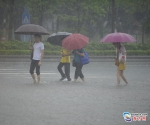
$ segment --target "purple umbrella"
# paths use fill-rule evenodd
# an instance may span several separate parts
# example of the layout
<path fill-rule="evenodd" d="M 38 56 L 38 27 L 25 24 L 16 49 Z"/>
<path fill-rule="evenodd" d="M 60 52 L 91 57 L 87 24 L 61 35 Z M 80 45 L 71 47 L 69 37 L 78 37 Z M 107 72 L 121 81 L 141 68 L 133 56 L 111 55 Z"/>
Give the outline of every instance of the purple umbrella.
<path fill-rule="evenodd" d="M 117 32 L 109 34 L 102 38 L 100 42 L 106 42 L 110 43 L 121 42 L 119 43 L 124 42 L 134 42 L 137 40 L 135 38 L 128 34 L 124 33 L 118 33 Z"/>

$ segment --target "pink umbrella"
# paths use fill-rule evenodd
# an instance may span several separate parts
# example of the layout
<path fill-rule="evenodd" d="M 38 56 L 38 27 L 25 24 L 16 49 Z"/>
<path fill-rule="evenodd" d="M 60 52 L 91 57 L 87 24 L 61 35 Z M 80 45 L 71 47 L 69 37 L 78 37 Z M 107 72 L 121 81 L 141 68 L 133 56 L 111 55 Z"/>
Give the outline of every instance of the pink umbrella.
<path fill-rule="evenodd" d="M 119 42 L 134 42 L 137 40 L 135 38 L 128 34 L 124 33 L 120 33 L 114 32 L 116 33 L 112 33 L 107 35 L 101 39 L 101 42 L 108 42 L 112 43 Z"/>
<path fill-rule="evenodd" d="M 62 45 L 63 47 L 69 50 L 73 50 L 80 49 L 87 45 L 89 42 L 88 43 L 89 39 L 89 38 L 83 35 L 78 33 L 79 34 L 73 34 L 69 36 L 64 39 L 63 38 Z"/>

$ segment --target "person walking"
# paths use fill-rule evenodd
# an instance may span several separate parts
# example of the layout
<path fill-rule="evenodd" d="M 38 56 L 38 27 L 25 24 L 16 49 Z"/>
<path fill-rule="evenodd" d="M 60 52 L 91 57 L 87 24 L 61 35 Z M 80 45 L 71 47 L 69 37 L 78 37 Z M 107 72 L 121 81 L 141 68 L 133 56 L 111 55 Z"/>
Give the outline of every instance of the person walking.
<path fill-rule="evenodd" d="M 59 80 L 61 81 L 65 79 L 66 78 L 69 80 L 67 81 L 71 81 L 70 74 L 70 59 L 71 51 L 69 51 L 64 48 L 62 48 L 61 51 L 61 55 L 62 57 L 60 62 L 57 68 L 59 72 L 60 73 L 62 78 Z M 64 66 L 65 73 L 63 72 L 62 67 Z"/>
<path fill-rule="evenodd" d="M 34 47 L 29 48 L 33 50 L 33 56 L 31 62 L 30 69 L 30 73 L 32 77 L 34 83 L 38 82 L 39 84 L 40 82 L 40 67 L 42 63 L 42 59 L 44 55 L 44 45 L 41 41 L 41 35 L 37 34 L 33 36 L 35 37 L 35 42 L 33 46 Z M 34 73 L 34 70 L 36 67 L 37 81 L 36 80 Z"/>
<path fill-rule="evenodd" d="M 128 84 L 128 82 L 123 73 L 125 72 L 122 72 L 126 69 L 126 65 L 125 60 L 123 63 L 120 59 L 119 61 L 119 55 L 121 54 L 125 56 L 126 56 L 126 50 L 124 46 L 119 43 L 113 43 L 113 45 L 114 45 L 116 49 L 117 59 L 117 64 L 116 65 L 118 66 L 117 71 L 117 81 L 118 85 L 120 85 L 121 77 L 123 79 L 126 84 Z"/>
<path fill-rule="evenodd" d="M 75 83 L 79 76 L 81 78 L 84 83 L 85 81 L 84 76 L 82 72 L 82 68 L 83 66 L 81 62 L 79 57 L 81 56 L 84 57 L 84 52 L 83 47 L 82 49 L 74 50 L 72 52 L 74 56 L 75 66 L 76 67 L 74 77 L 74 81 Z"/>

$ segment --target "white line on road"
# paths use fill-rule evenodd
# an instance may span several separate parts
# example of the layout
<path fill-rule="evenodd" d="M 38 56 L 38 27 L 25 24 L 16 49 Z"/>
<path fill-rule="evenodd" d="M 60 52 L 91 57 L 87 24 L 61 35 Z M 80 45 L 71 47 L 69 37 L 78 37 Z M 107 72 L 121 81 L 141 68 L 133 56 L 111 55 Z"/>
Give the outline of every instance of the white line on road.
<path fill-rule="evenodd" d="M 0 73 L 0 74 L 4 74 L 5 76 L 5 74 L 18 75 L 23 75 L 28 74 L 30 73 L 16 73 L 12 72 L 6 73 L 7 72 L 3 73 Z M 40 73 L 43 74 L 47 74 L 45 75 L 50 74 L 52 75 L 53 74 L 60 74 L 58 73 Z"/>

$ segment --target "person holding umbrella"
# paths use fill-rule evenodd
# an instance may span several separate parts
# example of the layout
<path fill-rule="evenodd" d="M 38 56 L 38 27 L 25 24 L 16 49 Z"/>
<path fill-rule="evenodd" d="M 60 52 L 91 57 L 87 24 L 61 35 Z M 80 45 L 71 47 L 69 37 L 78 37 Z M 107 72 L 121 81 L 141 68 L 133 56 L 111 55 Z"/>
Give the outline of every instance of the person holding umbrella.
<path fill-rule="evenodd" d="M 79 76 L 81 78 L 83 82 L 85 82 L 83 72 L 82 74 L 82 69 L 83 65 L 80 60 L 80 56 L 83 57 L 85 56 L 83 48 L 85 46 L 89 43 L 89 38 L 81 34 L 78 33 L 72 34 L 64 39 L 63 38 L 62 45 L 62 46 L 68 49 L 69 50 L 73 50 L 72 52 L 74 56 L 74 60 L 76 69 L 75 70 L 74 81 L 75 83 Z"/>
<path fill-rule="evenodd" d="M 82 72 L 82 68 L 83 66 L 80 60 L 80 56 L 84 57 L 84 52 L 83 47 L 82 49 L 74 50 L 72 52 L 74 56 L 75 66 L 76 69 L 75 70 L 74 81 L 75 83 L 79 76 L 81 78 L 84 83 L 85 81 L 84 76 Z"/>
<path fill-rule="evenodd" d="M 124 60 L 124 62 L 120 60 L 119 59 L 119 55 L 122 55 L 126 56 L 126 51 L 125 47 L 118 42 L 117 43 L 113 43 L 113 45 L 116 47 L 117 61 L 116 63 L 119 63 L 115 65 L 118 66 L 117 71 L 117 82 L 119 86 L 120 84 L 120 79 L 122 78 L 127 85 L 128 83 L 128 82 L 123 73 L 123 72 L 126 68 L 126 64 Z"/>
<path fill-rule="evenodd" d="M 71 81 L 70 74 L 70 59 L 71 51 L 68 50 L 63 47 L 62 46 L 62 40 L 72 34 L 73 33 L 63 32 L 56 32 L 58 33 L 54 33 L 49 36 L 47 40 L 50 44 L 60 46 L 62 47 L 61 51 L 61 55 L 62 57 L 60 62 L 57 68 L 59 72 L 60 73 L 62 78 L 59 80 L 61 81 L 65 79 L 66 78 L 69 80 L 67 81 Z M 63 72 L 62 67 L 64 67 L 65 71 L 65 73 Z"/>
<path fill-rule="evenodd" d="M 29 48 L 32 50 L 33 50 L 33 58 L 31 54 L 31 61 L 32 59 L 30 67 L 30 73 L 33 79 L 34 83 L 36 83 L 36 81 L 34 73 L 34 69 L 36 68 L 36 72 L 38 79 L 37 77 L 38 81 L 39 84 L 40 80 L 40 68 L 43 56 L 44 56 L 44 45 L 41 41 L 41 35 L 49 35 L 49 32 L 43 27 L 39 25 L 33 24 L 25 24 L 21 26 L 15 30 L 15 34 L 31 35 L 34 35 L 35 37 L 35 42 L 33 46 L 34 47 Z"/>
<path fill-rule="evenodd" d="M 34 73 L 34 69 L 36 68 L 37 80 L 38 83 L 40 83 L 40 67 L 42 63 L 42 59 L 44 55 L 44 45 L 41 41 L 41 35 L 37 34 L 33 35 L 35 36 L 35 42 L 32 48 L 30 49 L 33 49 L 33 56 L 30 67 L 30 73 L 33 79 L 34 83 L 36 83 L 36 81 Z"/>
<path fill-rule="evenodd" d="M 135 38 L 130 35 L 125 33 L 117 32 L 116 28 L 115 30 L 115 33 L 112 33 L 108 34 L 101 39 L 100 42 L 110 43 L 114 43 L 112 44 L 114 45 L 116 49 L 117 57 L 115 63 L 116 66 L 118 66 L 117 73 L 117 82 L 119 86 L 120 82 L 120 78 L 121 78 L 126 82 L 124 83 L 128 84 L 128 82 L 126 78 L 124 76 L 123 72 L 126 68 L 126 50 L 124 46 L 122 45 L 121 44 L 121 43 L 130 42 L 135 42 L 136 40 Z"/>
<path fill-rule="evenodd" d="M 67 81 L 71 81 L 70 74 L 70 59 L 71 51 L 68 50 L 62 47 L 61 54 L 62 57 L 60 62 L 57 68 L 59 72 L 60 73 L 62 78 L 59 80 L 61 81 L 65 79 L 66 78 L 69 80 Z M 64 65 L 65 73 L 63 72 L 62 68 Z"/>

